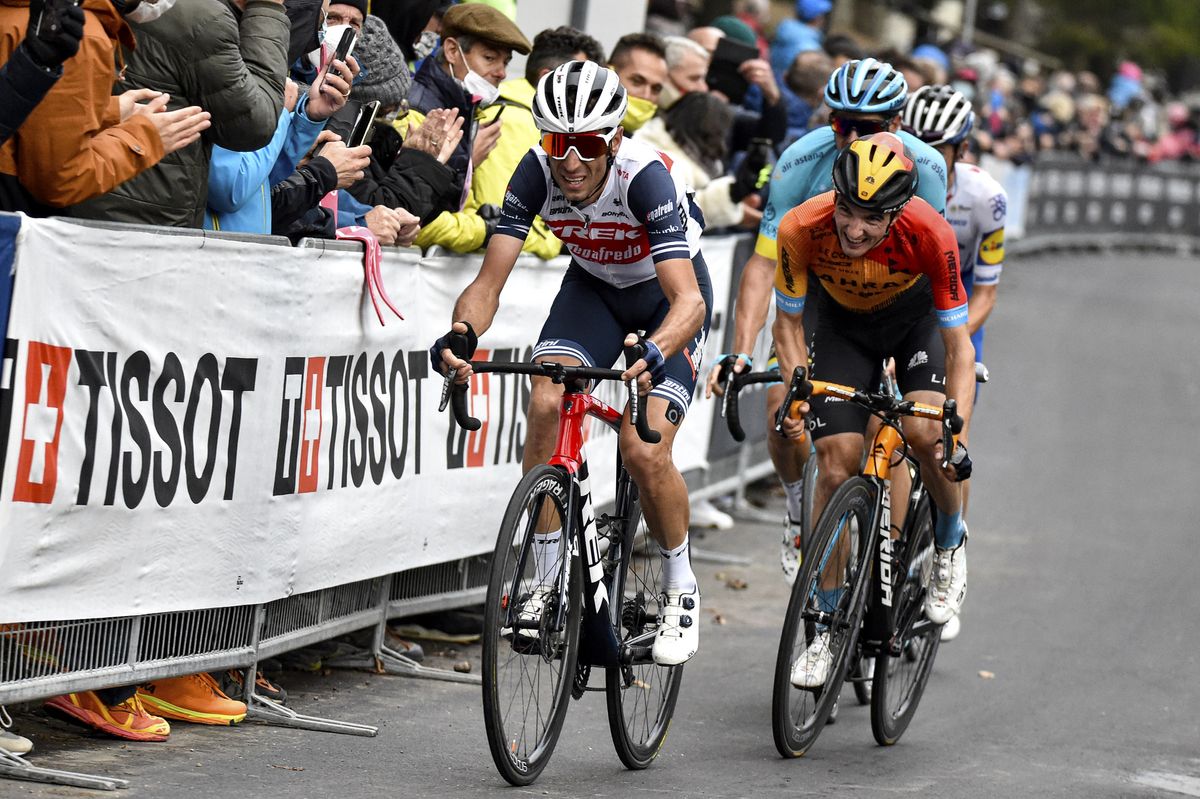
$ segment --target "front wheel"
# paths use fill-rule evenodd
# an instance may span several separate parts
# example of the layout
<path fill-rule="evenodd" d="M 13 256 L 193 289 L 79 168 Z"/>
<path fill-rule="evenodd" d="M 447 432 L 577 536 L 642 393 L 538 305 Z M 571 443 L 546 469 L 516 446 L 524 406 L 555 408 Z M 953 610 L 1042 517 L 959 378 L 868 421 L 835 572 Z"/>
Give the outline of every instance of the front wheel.
<path fill-rule="evenodd" d="M 897 742 L 911 721 L 925 689 L 940 642 L 942 626 L 933 625 L 924 615 L 923 608 L 926 587 L 929 583 L 934 561 L 934 542 L 933 521 L 929 496 L 925 494 L 921 498 L 914 513 L 906 525 L 908 532 L 904 539 L 902 551 L 905 572 L 896 576 L 897 586 L 894 613 L 903 629 L 894 630 L 895 637 L 890 643 L 891 655 L 885 649 L 876 660 L 871 706 L 871 718 L 874 737 L 880 745 L 891 745 Z"/>
<path fill-rule="evenodd" d="M 493 557 L 485 610 L 482 655 L 483 708 L 489 747 L 497 769 L 510 784 L 521 786 L 531 784 L 546 766 L 557 742 L 568 705 L 578 657 L 582 598 L 582 568 L 578 557 L 572 557 L 567 509 L 572 483 L 563 470 L 542 464 L 524 476 L 514 493 L 504 516 Z"/>
<path fill-rule="evenodd" d="M 606 693 L 610 729 L 617 754 L 627 768 L 636 770 L 648 767 L 656 757 L 667 736 L 682 679 L 683 666 L 664 667 L 655 664 L 649 654 L 660 619 L 659 603 L 663 587 L 663 561 L 654 545 L 645 550 L 636 546 L 636 541 L 647 535 L 639 501 L 630 501 L 618 550 L 610 552 L 617 562 L 617 576 L 614 582 L 613 612 L 620 614 L 618 638 L 623 652 L 628 654 L 629 663 L 608 669 L 606 673 Z"/>
<path fill-rule="evenodd" d="M 853 655 L 867 599 L 872 517 L 874 509 L 874 487 L 862 477 L 852 477 L 836 491 L 823 512 L 793 588 L 782 631 L 775 672 L 772 710 L 775 745 L 783 757 L 798 757 L 807 752 L 821 732 L 836 702 L 848 665 Z M 825 678 L 821 685 L 806 687 L 793 686 L 792 673 L 798 661 L 812 656 L 826 661 Z"/>

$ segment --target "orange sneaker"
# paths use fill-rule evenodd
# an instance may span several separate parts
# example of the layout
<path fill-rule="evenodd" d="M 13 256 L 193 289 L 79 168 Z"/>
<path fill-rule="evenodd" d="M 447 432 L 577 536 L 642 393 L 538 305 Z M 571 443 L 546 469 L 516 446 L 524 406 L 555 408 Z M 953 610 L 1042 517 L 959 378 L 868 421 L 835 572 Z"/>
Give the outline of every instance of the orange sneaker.
<path fill-rule="evenodd" d="M 180 677 L 164 679 L 139 687 L 138 695 L 146 707 L 166 718 L 202 724 L 217 725 L 232 725 L 244 720 L 248 708 L 243 702 L 232 700 L 222 692 L 214 679 L 207 673 L 198 673 Z"/>
<path fill-rule="evenodd" d="M 78 722 L 112 736 L 135 741 L 166 741 L 171 727 L 164 719 L 150 714 L 144 708 L 137 694 L 114 706 L 106 706 L 93 691 L 85 691 L 52 698 L 45 703 L 45 709 L 55 715 Z"/>

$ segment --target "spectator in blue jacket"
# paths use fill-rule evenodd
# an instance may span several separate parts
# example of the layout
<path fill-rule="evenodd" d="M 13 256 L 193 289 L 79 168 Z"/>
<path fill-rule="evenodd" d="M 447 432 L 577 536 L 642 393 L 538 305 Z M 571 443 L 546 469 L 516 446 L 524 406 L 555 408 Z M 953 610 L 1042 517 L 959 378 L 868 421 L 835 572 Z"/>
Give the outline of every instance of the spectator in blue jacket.
<path fill-rule="evenodd" d="M 796 18 L 782 20 L 777 28 L 771 46 L 771 65 L 777 79 L 781 81 L 798 53 L 808 50 L 821 49 L 826 18 L 833 6 L 832 0 L 796 0 Z"/>

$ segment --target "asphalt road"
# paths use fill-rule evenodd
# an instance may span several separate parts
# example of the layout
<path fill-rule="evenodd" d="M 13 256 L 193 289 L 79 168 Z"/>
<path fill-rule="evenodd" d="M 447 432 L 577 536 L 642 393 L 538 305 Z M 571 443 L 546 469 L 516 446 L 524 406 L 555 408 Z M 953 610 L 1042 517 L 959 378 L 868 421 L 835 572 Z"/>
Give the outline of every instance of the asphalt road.
<path fill-rule="evenodd" d="M 1156 255 L 1015 259 L 1006 269 L 985 355 L 994 379 L 982 392 L 971 440 L 977 475 L 972 493 L 969 591 L 961 637 L 942 648 L 918 715 L 899 744 L 886 749 L 874 745 L 867 711 L 845 689 L 840 716 L 803 759 L 784 761 L 775 754 L 770 731 L 770 685 L 786 588 L 777 570 L 777 526 L 751 523 L 696 539 L 702 550 L 749 555 L 752 566 L 733 568 L 698 563 L 705 601 L 701 652 L 688 668 L 674 724 L 659 761 L 647 772 L 625 772 L 611 749 L 602 693 L 573 704 L 553 762 L 534 787 L 507 789 L 489 761 L 477 687 L 338 671 L 327 675 L 286 674 L 294 706 L 305 712 L 381 725 L 377 739 L 358 738 L 246 724 L 231 730 L 180 725 L 165 744 L 128 745 L 86 736 L 37 712 L 16 714 L 21 729 L 35 739 L 39 764 L 130 778 L 128 797 L 292 797 L 661 796 L 706 797 L 843 796 L 1021 797 L 1200 796 L 1200 571 L 1195 520 L 1200 517 L 1197 458 L 1200 437 L 1200 262 Z M 0 781 L 0 796 L 85 796 L 92 792 Z M 477 646 L 447 655 L 479 661 Z M 725 585 L 731 577 L 746 581 L 741 591 Z"/>

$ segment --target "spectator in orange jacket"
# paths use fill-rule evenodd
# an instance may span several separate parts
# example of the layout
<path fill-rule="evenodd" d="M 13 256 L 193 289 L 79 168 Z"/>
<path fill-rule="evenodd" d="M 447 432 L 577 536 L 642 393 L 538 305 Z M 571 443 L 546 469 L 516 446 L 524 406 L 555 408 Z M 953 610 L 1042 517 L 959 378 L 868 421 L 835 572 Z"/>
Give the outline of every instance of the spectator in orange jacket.
<path fill-rule="evenodd" d="M 65 63 L 62 77 L 16 132 L 0 149 L 0 209 L 45 216 L 106 192 L 158 162 L 166 154 L 195 141 L 209 125 L 209 115 L 196 106 L 165 113 L 167 96 L 145 89 L 112 96 L 119 44 L 131 49 L 136 45 L 130 28 L 108 0 L 83 0 L 84 20 L 83 38 L 78 53 Z M 25 34 L 30 13 L 30 0 L 5 0 L 0 6 L 0 60 L 10 58 Z"/>

